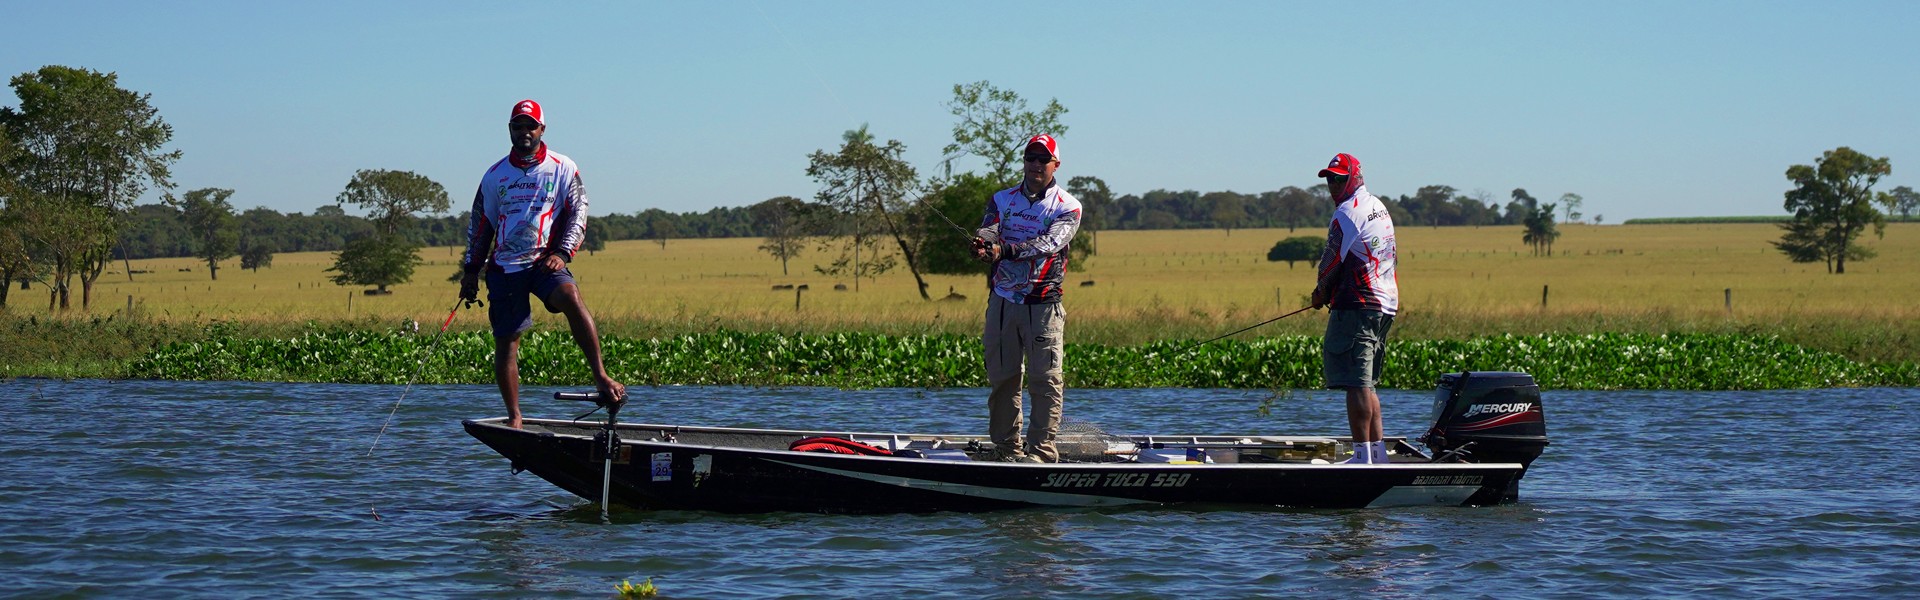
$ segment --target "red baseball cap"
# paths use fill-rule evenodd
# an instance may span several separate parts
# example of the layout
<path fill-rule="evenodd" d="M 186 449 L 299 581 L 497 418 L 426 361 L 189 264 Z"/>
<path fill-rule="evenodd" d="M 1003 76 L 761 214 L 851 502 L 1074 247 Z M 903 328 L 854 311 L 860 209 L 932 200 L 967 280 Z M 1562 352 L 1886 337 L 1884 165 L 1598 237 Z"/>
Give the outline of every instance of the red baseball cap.
<path fill-rule="evenodd" d="M 535 100 L 527 99 L 519 102 L 515 105 L 509 119 L 523 115 L 531 118 L 537 123 L 541 125 L 545 125 L 541 106 Z"/>
<path fill-rule="evenodd" d="M 1042 145 L 1055 160 L 1059 160 L 1058 145 L 1057 140 L 1049 134 L 1040 134 L 1030 138 L 1022 148 L 1037 144 Z"/>
<path fill-rule="evenodd" d="M 1339 153 L 1329 163 L 1327 167 L 1319 171 L 1318 177 L 1324 178 L 1330 175 L 1350 176 L 1359 172 L 1360 168 L 1360 162 L 1350 154 Z"/>

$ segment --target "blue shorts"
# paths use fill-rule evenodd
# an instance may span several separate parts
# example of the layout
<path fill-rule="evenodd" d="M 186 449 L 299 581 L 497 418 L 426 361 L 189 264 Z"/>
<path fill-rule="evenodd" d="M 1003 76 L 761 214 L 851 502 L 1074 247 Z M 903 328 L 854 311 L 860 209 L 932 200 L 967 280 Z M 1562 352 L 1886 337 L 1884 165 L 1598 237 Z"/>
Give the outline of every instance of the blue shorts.
<path fill-rule="evenodd" d="M 529 296 L 539 296 L 549 312 L 558 312 L 548 301 L 551 294 L 561 285 L 575 283 L 570 271 L 564 268 L 554 273 L 537 266 L 510 273 L 498 272 L 490 269 L 485 273 L 488 290 L 489 315 L 494 336 L 498 338 L 513 338 L 533 325 Z"/>

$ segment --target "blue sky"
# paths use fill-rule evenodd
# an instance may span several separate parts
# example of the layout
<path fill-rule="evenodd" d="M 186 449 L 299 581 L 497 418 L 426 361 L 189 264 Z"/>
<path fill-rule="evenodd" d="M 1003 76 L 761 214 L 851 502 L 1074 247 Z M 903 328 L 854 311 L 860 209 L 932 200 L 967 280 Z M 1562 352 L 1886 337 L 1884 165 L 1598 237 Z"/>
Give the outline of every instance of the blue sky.
<path fill-rule="evenodd" d="M 236 206 L 307 212 L 334 199 L 357 168 L 411 169 L 442 183 L 462 210 L 481 172 L 507 150 L 505 116 L 517 99 L 535 98 L 547 108 L 550 145 L 582 165 L 595 213 L 704 210 L 817 191 L 804 172 L 807 153 L 837 145 L 841 132 L 866 122 L 880 139 L 900 139 L 923 174 L 936 169 L 954 121 L 944 106 L 954 84 L 985 79 L 1039 104 L 1056 97 L 1067 107 L 1061 176 L 1096 175 L 1124 194 L 1159 188 L 1255 192 L 1316 183 L 1312 175 L 1336 151 L 1359 156 L 1375 193 L 1399 195 L 1433 183 L 1486 192 L 1502 202 L 1516 186 L 1546 200 L 1574 191 L 1610 223 L 1636 217 L 1780 214 L 1785 169 L 1841 145 L 1892 159 L 1894 174 L 1879 187 L 1920 186 L 1919 2 L 1656 2 L 1552 3 L 758 2 L 713 3 L 189 2 L 13 2 L 0 48 L 0 70 L 11 76 L 53 63 L 119 73 L 121 86 L 152 95 L 185 155 L 174 171 L 179 188 L 233 187 Z"/>

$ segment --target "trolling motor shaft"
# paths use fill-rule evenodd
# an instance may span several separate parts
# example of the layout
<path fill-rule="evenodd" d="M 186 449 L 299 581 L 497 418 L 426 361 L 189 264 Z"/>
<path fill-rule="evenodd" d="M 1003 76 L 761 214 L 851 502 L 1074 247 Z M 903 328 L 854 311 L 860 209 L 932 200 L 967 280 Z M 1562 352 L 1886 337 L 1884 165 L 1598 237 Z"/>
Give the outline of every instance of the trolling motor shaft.
<path fill-rule="evenodd" d="M 624 398 L 610 401 L 604 400 L 599 392 L 556 392 L 553 397 L 558 400 L 589 401 L 596 404 L 596 410 L 604 408 L 608 413 L 602 430 L 595 438 L 596 444 L 600 450 L 603 460 L 602 494 L 600 499 L 601 515 L 604 521 L 607 517 L 610 498 L 610 489 L 613 461 L 620 444 L 616 429 L 617 425 L 617 414 L 625 402 Z"/>

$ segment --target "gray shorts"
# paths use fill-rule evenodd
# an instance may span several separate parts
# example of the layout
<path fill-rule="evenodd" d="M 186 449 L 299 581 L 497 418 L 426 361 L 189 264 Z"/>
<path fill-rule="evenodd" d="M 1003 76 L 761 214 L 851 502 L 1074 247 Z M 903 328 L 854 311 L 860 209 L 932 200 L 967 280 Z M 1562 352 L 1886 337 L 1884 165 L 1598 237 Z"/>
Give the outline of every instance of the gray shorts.
<path fill-rule="evenodd" d="M 1373 388 L 1379 380 L 1383 368 L 1385 343 L 1394 318 L 1378 310 L 1331 310 L 1323 343 L 1323 372 L 1327 388 Z"/>

